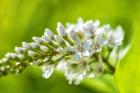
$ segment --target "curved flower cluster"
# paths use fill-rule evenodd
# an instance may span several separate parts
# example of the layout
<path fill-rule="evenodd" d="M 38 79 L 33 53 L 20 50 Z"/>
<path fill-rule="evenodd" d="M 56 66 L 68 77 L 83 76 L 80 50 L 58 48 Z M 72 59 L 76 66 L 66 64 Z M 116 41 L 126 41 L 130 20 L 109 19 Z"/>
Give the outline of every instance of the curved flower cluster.
<path fill-rule="evenodd" d="M 24 69 L 28 64 L 41 66 L 43 70 L 43 77 L 48 78 L 51 76 L 55 68 L 57 68 L 57 70 L 63 70 L 65 74 L 66 78 L 66 79 L 69 80 L 70 85 L 73 81 L 75 84 L 79 84 L 81 80 L 82 80 L 86 77 L 93 77 L 98 73 L 103 72 L 104 70 L 105 65 L 108 65 L 108 67 L 113 68 L 113 66 L 108 63 L 108 59 L 110 55 L 114 48 L 119 47 L 122 43 L 124 37 L 124 33 L 121 27 L 119 26 L 114 30 L 108 25 L 109 24 L 100 26 L 100 23 L 97 19 L 96 21 L 90 20 L 84 23 L 82 19 L 79 19 L 76 24 L 72 24 L 68 23 L 66 27 L 64 26 L 59 22 L 58 22 L 56 30 L 58 34 L 54 34 L 49 28 L 45 29 L 45 34 L 40 37 L 33 37 L 33 42 L 29 43 L 23 42 L 21 47 L 15 47 L 15 53 L 7 53 L 4 58 L 0 60 L 0 75 L 5 75 L 9 73 L 19 73 L 23 71 Z"/>

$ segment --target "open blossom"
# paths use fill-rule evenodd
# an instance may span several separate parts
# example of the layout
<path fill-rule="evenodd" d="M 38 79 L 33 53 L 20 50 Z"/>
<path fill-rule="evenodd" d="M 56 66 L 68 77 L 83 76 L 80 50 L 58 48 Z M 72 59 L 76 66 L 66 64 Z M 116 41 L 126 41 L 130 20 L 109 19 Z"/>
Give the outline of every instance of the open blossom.
<path fill-rule="evenodd" d="M 83 19 L 78 19 L 77 23 L 75 24 L 68 23 L 66 27 L 58 21 L 57 27 L 56 29 L 58 34 L 54 34 L 50 29 L 46 28 L 43 36 L 41 37 L 33 37 L 33 42 L 30 43 L 22 42 L 22 47 L 15 47 L 15 53 L 7 53 L 4 58 L 0 60 L 0 76 L 3 75 L 10 73 L 14 73 L 21 72 L 28 64 L 41 66 L 43 71 L 43 75 L 41 75 L 45 78 L 49 78 L 53 73 L 55 69 L 56 68 L 63 71 L 69 83 L 79 84 L 84 78 L 89 77 L 95 77 L 97 73 L 101 73 L 104 69 L 104 65 L 108 65 L 103 61 L 108 61 L 110 54 L 114 54 L 114 49 L 116 54 L 114 58 L 115 60 L 116 55 L 121 55 L 117 52 L 117 48 L 122 44 L 124 37 L 124 32 L 120 25 L 114 31 L 108 24 L 100 26 L 100 24 L 99 19 L 95 21 L 91 20 L 84 22 Z"/>

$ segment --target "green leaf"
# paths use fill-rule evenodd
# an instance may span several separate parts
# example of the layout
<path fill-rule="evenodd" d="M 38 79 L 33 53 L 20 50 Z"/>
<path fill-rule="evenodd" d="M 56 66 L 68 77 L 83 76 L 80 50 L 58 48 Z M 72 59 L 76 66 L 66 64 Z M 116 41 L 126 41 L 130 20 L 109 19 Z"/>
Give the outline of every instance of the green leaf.
<path fill-rule="evenodd" d="M 135 32 L 135 35 L 133 36 L 134 38 L 132 44 L 132 46 L 124 59 L 119 63 L 117 67 L 117 71 L 115 77 L 116 75 L 116 80 L 118 87 L 120 91 L 120 93 L 140 93 L 140 37 L 139 39 L 140 35 L 140 29 L 139 25 L 140 23 L 138 22 L 136 22 L 134 27 L 135 29 L 134 28 Z M 127 33 L 126 34 L 127 36 Z"/>

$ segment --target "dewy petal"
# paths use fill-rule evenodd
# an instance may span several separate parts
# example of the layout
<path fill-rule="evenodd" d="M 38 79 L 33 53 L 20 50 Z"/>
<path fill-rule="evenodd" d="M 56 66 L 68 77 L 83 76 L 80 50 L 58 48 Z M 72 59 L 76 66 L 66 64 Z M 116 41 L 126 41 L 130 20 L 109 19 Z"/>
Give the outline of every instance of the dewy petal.
<path fill-rule="evenodd" d="M 54 66 L 53 65 L 49 65 L 48 66 L 44 66 L 42 67 L 43 73 L 43 75 L 42 76 L 47 79 L 51 76 L 54 70 Z"/>

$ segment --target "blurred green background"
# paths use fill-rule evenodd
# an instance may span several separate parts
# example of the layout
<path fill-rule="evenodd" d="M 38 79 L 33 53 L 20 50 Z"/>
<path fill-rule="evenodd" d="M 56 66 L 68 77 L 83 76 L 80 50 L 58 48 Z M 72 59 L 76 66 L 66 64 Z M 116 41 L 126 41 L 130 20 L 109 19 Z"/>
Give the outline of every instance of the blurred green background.
<path fill-rule="evenodd" d="M 94 79 L 88 79 L 84 80 L 79 86 L 73 85 L 69 85 L 64 76 L 60 72 L 56 72 L 51 78 L 47 80 L 41 77 L 41 72 L 40 68 L 36 67 L 28 67 L 22 74 L 18 75 L 9 75 L 5 77 L 0 78 L 0 93 L 120 93 L 140 93 L 140 34 L 140 0 L 0 0 L 0 58 L 2 58 L 6 52 L 10 52 L 14 51 L 14 46 L 20 46 L 22 41 L 30 42 L 32 36 L 41 36 L 44 32 L 44 28 L 48 27 L 55 31 L 57 21 L 61 21 L 64 25 L 67 22 L 75 22 L 78 17 L 82 17 L 84 20 L 93 19 L 93 20 L 98 19 L 101 21 L 101 24 L 109 23 L 114 27 L 118 25 L 121 25 L 125 31 L 125 36 L 124 45 L 132 44 L 132 46 L 127 54 L 121 62 L 117 66 L 116 72 L 114 76 L 110 75 L 103 75 L 98 77 Z"/>

